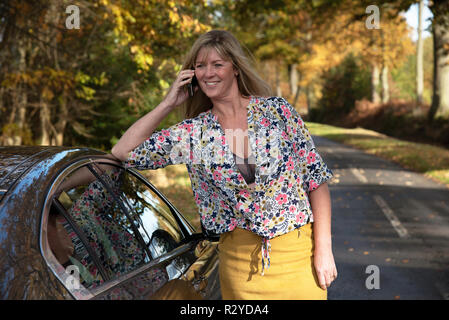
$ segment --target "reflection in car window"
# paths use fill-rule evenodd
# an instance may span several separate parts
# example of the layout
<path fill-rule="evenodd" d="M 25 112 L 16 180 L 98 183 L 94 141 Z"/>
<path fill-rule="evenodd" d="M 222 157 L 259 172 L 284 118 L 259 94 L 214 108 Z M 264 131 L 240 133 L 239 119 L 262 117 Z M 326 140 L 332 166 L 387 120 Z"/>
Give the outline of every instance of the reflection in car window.
<path fill-rule="evenodd" d="M 109 165 L 105 171 L 105 165 L 99 166 L 95 164 L 81 167 L 65 178 L 61 185 L 63 190 L 54 202 L 48 229 L 49 244 L 55 256 L 64 269 L 73 264 L 78 268 L 81 285 L 88 289 L 94 289 L 106 281 L 129 272 L 162 255 L 175 249 L 184 237 L 170 209 L 161 198 L 137 177 L 121 168 Z M 123 298 L 135 296 L 135 292 L 151 292 L 164 282 L 181 274 L 187 267 L 186 262 L 175 260 L 162 269 L 153 269 L 138 277 L 140 281 L 134 280 L 132 288 L 111 291 L 109 298 Z"/>
<path fill-rule="evenodd" d="M 157 195 L 133 174 L 126 172 L 122 190 L 126 199 L 126 203 L 130 206 L 130 211 L 135 212 L 133 217 L 139 224 L 139 229 L 145 242 L 151 253 L 153 259 L 154 259 L 175 249 L 183 238 L 181 231 L 170 209 L 161 198 Z M 169 279 L 177 278 L 185 271 L 188 266 L 188 262 L 182 257 L 178 257 L 171 262 L 166 268 Z"/>
<path fill-rule="evenodd" d="M 179 227 L 169 207 L 149 188 L 135 176 L 129 173 L 125 173 L 122 188 L 123 193 L 127 203 L 133 213 L 133 218 L 139 225 L 139 230 L 146 244 L 149 248 L 154 259 L 174 249 L 183 237 Z"/>
<path fill-rule="evenodd" d="M 126 216 L 110 191 L 120 193 L 120 169 L 114 168 L 102 174 L 100 178 L 109 182 L 110 186 L 109 191 L 105 185 L 89 172 L 87 167 L 82 167 L 67 178 L 67 181 L 84 181 L 94 180 L 87 185 L 83 183 L 61 194 L 59 198 L 66 210 L 66 217 L 67 223 L 63 225 L 67 232 L 71 236 L 73 245 L 83 236 L 90 252 L 89 259 L 85 258 L 80 260 L 72 257 L 72 263 L 80 269 L 80 275 L 86 274 L 85 279 L 89 274 L 95 277 L 87 284 L 88 288 L 96 287 L 104 281 L 126 273 L 142 265 L 150 260 L 144 249 L 144 243 L 140 242 L 133 229 L 132 222 Z M 95 280 L 99 273 L 102 279 Z M 79 242 L 75 248 L 82 248 Z"/>
<path fill-rule="evenodd" d="M 89 254 L 86 247 L 73 229 L 71 225 L 58 210 L 57 206 L 53 204 L 50 210 L 48 228 L 48 241 L 51 249 L 56 258 L 64 269 L 60 268 L 57 273 L 63 272 L 71 265 L 76 266 L 78 271 L 78 279 L 81 285 L 87 288 L 93 288 L 100 284 L 105 280 L 96 267 L 92 260 L 92 255 Z"/>

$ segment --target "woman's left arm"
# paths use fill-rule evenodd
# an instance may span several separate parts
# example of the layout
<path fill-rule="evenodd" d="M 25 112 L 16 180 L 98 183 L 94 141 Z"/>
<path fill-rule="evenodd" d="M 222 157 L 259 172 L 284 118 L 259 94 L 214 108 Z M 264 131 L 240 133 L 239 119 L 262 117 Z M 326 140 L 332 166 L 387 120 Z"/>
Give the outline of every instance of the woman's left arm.
<path fill-rule="evenodd" d="M 328 287 L 337 276 L 337 271 L 332 251 L 331 226 L 331 203 L 330 194 L 327 183 L 323 183 L 316 189 L 310 192 L 309 197 L 312 209 L 314 220 L 313 226 L 314 238 L 314 264 L 320 286 L 324 291 Z"/>

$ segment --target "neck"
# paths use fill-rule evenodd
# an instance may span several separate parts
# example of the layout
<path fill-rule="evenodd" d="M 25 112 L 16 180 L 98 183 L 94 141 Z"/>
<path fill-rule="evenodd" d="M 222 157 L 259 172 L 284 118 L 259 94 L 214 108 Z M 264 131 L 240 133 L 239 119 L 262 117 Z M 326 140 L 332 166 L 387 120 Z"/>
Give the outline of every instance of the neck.
<path fill-rule="evenodd" d="M 222 117 L 227 118 L 237 118 L 242 112 L 246 112 L 246 110 L 249 98 L 244 97 L 239 94 L 232 97 L 228 97 L 217 99 L 212 99 L 213 106 L 212 113 L 216 115 L 220 118 Z"/>

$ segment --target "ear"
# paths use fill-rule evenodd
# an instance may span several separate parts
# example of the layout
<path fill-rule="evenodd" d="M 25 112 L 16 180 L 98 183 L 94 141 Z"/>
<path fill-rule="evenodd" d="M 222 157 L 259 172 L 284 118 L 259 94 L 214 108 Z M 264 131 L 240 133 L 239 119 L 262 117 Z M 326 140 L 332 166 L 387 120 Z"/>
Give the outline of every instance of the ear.
<path fill-rule="evenodd" d="M 233 67 L 234 74 L 236 77 L 240 74 L 239 73 L 238 69 L 234 66 Z"/>

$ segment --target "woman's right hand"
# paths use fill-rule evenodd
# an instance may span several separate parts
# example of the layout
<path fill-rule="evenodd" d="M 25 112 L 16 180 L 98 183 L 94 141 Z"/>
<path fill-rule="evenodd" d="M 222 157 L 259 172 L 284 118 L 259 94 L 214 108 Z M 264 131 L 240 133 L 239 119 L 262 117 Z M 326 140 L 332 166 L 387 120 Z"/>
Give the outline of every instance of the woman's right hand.
<path fill-rule="evenodd" d="M 195 74 L 194 70 L 189 69 L 185 69 L 180 72 L 172 85 L 169 90 L 163 101 L 165 104 L 174 108 L 180 105 L 186 101 L 189 96 L 188 92 L 185 88 L 186 85 L 191 82 L 193 77 Z M 197 90 L 197 88 L 194 89 Z"/>
<path fill-rule="evenodd" d="M 155 108 L 137 121 L 130 127 L 128 129 L 114 146 L 111 151 L 112 155 L 120 161 L 124 161 L 128 158 L 129 152 L 138 146 L 146 139 L 151 136 L 159 124 L 172 110 L 186 101 L 188 97 L 188 93 L 184 86 L 192 81 L 194 74 L 194 70 L 187 69 L 181 71 L 173 83 L 163 101 Z M 194 91 L 198 90 L 197 86 Z"/>

